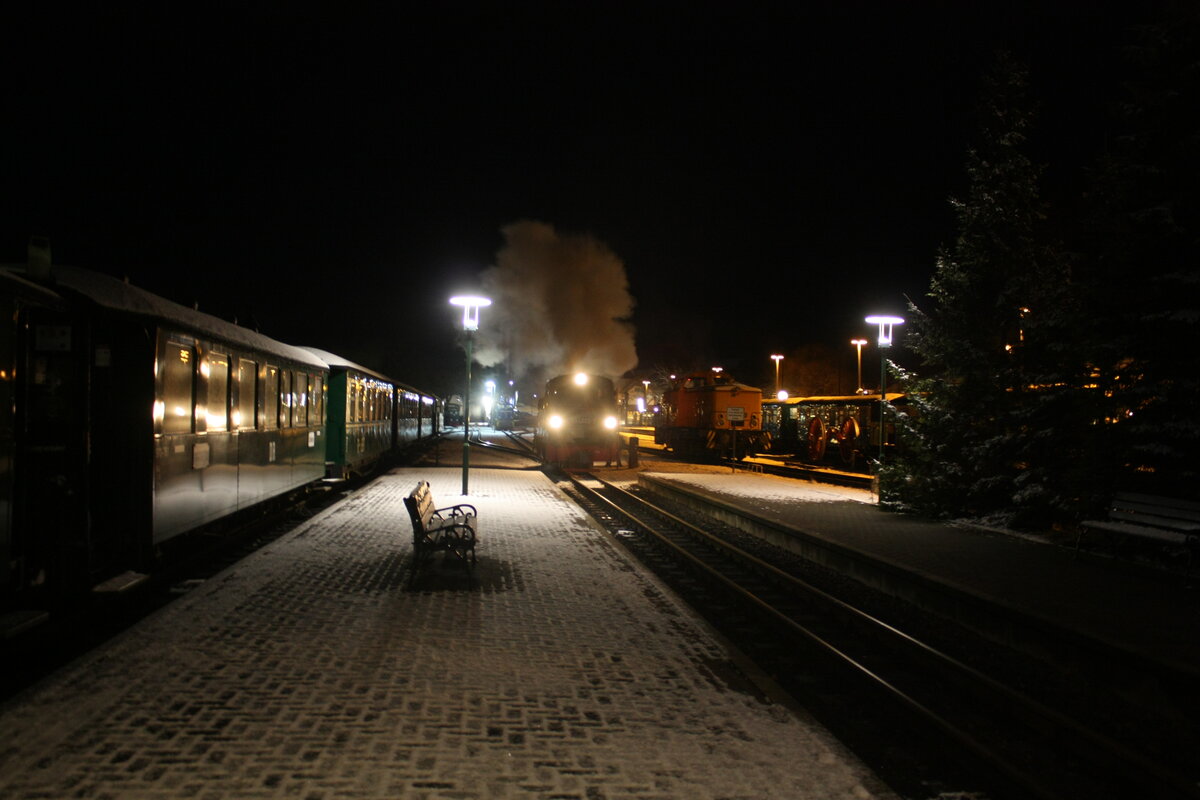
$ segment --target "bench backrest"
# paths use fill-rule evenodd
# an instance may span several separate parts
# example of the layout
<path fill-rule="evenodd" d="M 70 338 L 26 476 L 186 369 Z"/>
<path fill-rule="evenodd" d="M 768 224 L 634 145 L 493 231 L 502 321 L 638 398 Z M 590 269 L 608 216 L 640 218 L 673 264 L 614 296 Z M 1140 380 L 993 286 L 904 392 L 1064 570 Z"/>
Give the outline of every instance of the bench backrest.
<path fill-rule="evenodd" d="M 1196 502 L 1152 495 L 1133 493 L 1117 493 L 1114 498 L 1110 511 L 1111 518 L 1186 530 L 1194 530 L 1200 527 L 1200 503 Z"/>
<path fill-rule="evenodd" d="M 409 512 L 414 528 L 423 531 L 427 528 L 435 508 L 429 483 L 425 481 L 420 481 L 412 492 L 405 499 L 405 505 Z"/>

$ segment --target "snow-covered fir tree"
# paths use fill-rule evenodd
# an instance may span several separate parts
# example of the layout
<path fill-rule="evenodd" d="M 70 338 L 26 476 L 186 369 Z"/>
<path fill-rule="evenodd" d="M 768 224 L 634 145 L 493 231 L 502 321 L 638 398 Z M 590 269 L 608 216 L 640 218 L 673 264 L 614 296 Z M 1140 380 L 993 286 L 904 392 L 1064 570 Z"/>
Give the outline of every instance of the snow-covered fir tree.
<path fill-rule="evenodd" d="M 985 517 L 1005 516 L 1004 522 L 1040 522 L 1064 503 L 1064 489 L 1056 480 L 1064 447 L 1077 448 L 1081 436 L 1077 416 L 1073 416 L 1084 365 L 1077 353 L 1070 354 L 1072 336 L 1077 333 L 1075 296 L 1064 256 L 1041 239 L 1044 208 L 1038 189 L 1040 170 L 1024 152 L 1033 117 L 1026 100 L 1027 71 L 1002 53 L 984 82 L 977 144 L 967 152 L 967 195 L 951 202 L 959 224 L 956 241 L 939 252 L 927 297 L 910 305 L 909 347 L 920 359 L 918 374 L 905 376 L 915 413 L 901 420 L 904 446 L 880 476 L 884 501 L 942 515 Z"/>

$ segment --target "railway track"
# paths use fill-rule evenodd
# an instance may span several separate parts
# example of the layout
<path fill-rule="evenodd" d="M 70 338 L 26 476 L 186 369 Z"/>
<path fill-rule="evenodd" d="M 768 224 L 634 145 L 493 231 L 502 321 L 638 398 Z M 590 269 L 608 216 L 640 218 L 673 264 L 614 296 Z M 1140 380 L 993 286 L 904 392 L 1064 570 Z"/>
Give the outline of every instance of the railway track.
<path fill-rule="evenodd" d="M 1078 708 L 1087 698 L 1059 707 L 1027 690 L 1048 667 L 1008 653 L 996 657 L 962 654 L 981 645 L 960 631 L 927 631 L 927 621 L 883 621 L 860 586 L 811 566 L 748 535 L 722 527 L 708 518 L 698 522 L 680 510 L 651 502 L 585 473 L 560 475 L 560 484 L 593 516 L 751 658 L 900 791 L 927 798 L 931 786 L 984 793 L 987 798 L 1040 798 L 1044 800 L 1200 797 L 1193 780 L 1171 756 L 1157 757 L 1127 744 L 1119 726 L 1108 730 L 1078 719 L 1063 707 Z"/>

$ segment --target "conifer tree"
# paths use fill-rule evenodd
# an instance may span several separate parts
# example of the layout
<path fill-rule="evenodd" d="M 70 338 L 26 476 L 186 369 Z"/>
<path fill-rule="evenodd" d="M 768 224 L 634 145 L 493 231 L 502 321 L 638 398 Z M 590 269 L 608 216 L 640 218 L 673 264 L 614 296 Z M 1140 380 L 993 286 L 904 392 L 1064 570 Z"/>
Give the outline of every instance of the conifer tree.
<path fill-rule="evenodd" d="M 919 375 L 908 375 L 905 382 L 915 414 L 901 420 L 904 448 L 880 476 L 885 501 L 943 515 L 988 516 L 1023 509 L 1047 509 L 1060 500 L 1060 492 L 1046 480 L 1063 438 L 1051 423 L 1071 401 L 1061 364 L 1072 326 L 1072 293 L 1064 258 L 1039 240 L 1044 211 L 1038 188 L 1040 170 L 1023 151 L 1033 117 L 1026 100 L 1027 70 L 1002 53 L 984 82 L 977 144 L 967 154 L 968 185 L 965 198 L 951 201 L 959 225 L 956 241 L 939 252 L 926 300 L 910 304 L 909 346 L 920 359 Z"/>

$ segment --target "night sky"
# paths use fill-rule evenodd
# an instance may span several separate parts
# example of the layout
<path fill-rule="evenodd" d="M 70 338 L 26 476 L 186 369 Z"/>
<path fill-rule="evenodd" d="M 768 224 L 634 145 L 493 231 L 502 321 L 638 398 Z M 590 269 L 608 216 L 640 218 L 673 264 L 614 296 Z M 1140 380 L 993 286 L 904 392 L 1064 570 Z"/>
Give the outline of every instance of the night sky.
<path fill-rule="evenodd" d="M 133 13 L 15 15 L 4 30 L 3 205 L 0 209 L 0 262 L 22 262 L 30 234 L 50 236 L 55 261 L 100 270 L 293 344 L 312 344 L 385 370 L 400 380 L 443 392 L 461 367 L 449 295 L 468 287 L 504 245 L 501 227 L 527 219 L 596 239 L 625 263 L 641 369 L 721 363 L 748 382 L 764 382 L 774 371 L 768 355 L 818 343 L 838 347 L 852 365 L 851 337 L 868 334 L 865 313 L 902 311 L 927 289 L 937 249 L 955 236 L 948 198 L 961 192 L 979 82 L 995 48 L 1005 46 L 1030 65 L 1033 94 L 1041 107 L 1030 153 L 1047 167 L 1044 194 L 1066 202 L 1081 190 L 1080 171 L 1105 144 L 1104 103 L 1114 97 L 1118 45 L 1133 39 L 1129 26 L 1152 14 L 1143 3 L 1115 10 L 1104 4 L 1047 1 L 1026 3 L 904 2 L 617 4 L 474 4 L 381 4 L 370 14 L 292 9 Z"/>

